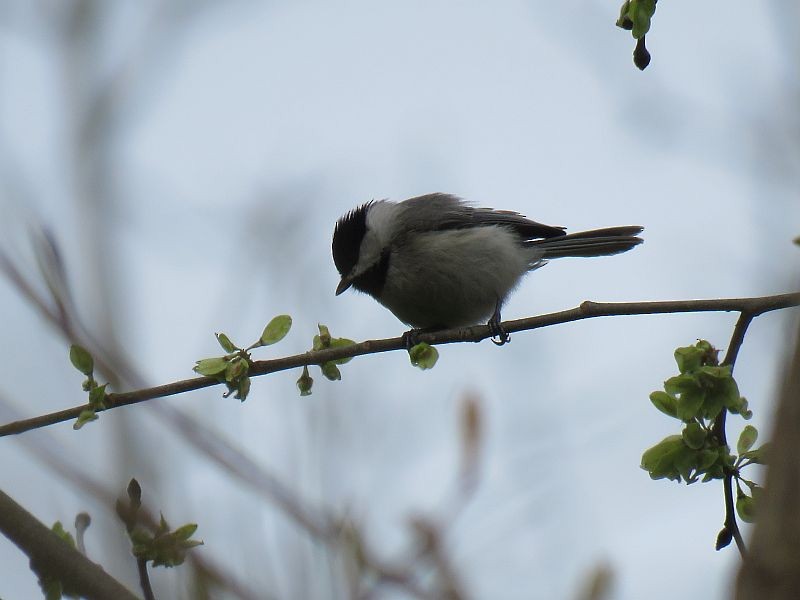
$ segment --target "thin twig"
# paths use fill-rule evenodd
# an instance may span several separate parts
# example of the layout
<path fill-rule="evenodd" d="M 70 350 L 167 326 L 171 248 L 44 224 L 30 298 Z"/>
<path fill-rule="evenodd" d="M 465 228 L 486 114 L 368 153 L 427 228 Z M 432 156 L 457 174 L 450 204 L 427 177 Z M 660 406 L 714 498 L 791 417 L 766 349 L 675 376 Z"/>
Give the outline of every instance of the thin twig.
<path fill-rule="evenodd" d="M 800 306 L 800 292 L 764 297 L 671 301 L 616 303 L 602 303 L 587 301 L 573 309 L 505 322 L 502 327 L 509 333 L 536 329 L 595 317 L 700 312 L 734 312 L 747 313 L 751 318 L 770 311 Z M 333 360 L 405 349 L 405 340 L 401 337 L 378 340 L 370 340 L 349 346 L 313 351 L 282 358 L 254 362 L 250 370 L 250 377 L 282 371 L 309 365 L 319 365 Z M 129 392 L 108 394 L 106 400 L 107 410 L 145 401 L 218 385 L 219 381 L 210 377 L 199 377 Z M 82 411 L 89 408 L 87 404 L 0 426 L 0 437 L 15 434 L 77 418 Z M 489 326 L 481 325 L 418 335 L 419 341 L 435 345 L 470 341 L 476 342 L 492 337 Z"/>
<path fill-rule="evenodd" d="M 733 493 L 734 471 L 727 470 L 723 479 L 725 510 L 725 518 L 723 528 L 731 534 L 743 559 L 746 555 L 746 546 L 737 523 Z M 738 353 L 741 347 L 748 328 L 755 315 L 747 311 L 743 311 L 737 321 L 722 365 L 729 365 L 733 371 Z M 728 442 L 725 428 L 727 411 L 723 408 L 715 419 L 712 428 L 712 432 L 721 446 L 726 446 Z"/>
<path fill-rule="evenodd" d="M 142 589 L 144 596 L 144 600 L 156 600 L 149 578 L 147 567 L 147 560 L 143 558 L 137 558 L 137 566 L 139 577 L 140 586 Z"/>

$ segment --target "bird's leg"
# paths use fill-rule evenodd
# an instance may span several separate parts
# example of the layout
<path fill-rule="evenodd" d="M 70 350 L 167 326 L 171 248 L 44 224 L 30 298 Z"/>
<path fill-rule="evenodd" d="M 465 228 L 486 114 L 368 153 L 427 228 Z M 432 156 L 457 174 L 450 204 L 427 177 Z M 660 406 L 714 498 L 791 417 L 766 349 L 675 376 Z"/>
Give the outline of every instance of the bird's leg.
<path fill-rule="evenodd" d="M 418 343 L 418 337 L 422 330 L 414 328 L 407 331 L 402 334 L 401 338 L 406 349 L 408 351 Z"/>
<path fill-rule="evenodd" d="M 487 323 L 488 326 L 492 335 L 491 341 L 496 345 L 501 346 L 511 341 L 510 334 L 502 327 L 501 318 L 501 301 L 498 299 L 494 313 Z"/>

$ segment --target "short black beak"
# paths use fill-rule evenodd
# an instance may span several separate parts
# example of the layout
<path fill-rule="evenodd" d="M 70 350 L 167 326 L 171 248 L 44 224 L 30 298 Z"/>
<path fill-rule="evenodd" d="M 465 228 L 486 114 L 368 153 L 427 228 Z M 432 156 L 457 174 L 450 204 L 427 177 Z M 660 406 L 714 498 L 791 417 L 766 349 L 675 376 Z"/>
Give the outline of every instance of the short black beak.
<path fill-rule="evenodd" d="M 352 283 L 352 279 L 348 276 L 343 276 L 339 284 L 336 289 L 335 295 L 338 296 L 351 287 Z"/>

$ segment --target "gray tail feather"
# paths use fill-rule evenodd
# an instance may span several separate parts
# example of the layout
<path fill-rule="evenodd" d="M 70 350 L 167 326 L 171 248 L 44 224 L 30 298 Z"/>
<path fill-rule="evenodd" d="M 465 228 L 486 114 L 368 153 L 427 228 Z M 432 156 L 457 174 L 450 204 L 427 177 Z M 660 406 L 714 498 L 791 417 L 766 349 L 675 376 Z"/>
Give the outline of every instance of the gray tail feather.
<path fill-rule="evenodd" d="M 543 251 L 542 260 L 565 257 L 591 257 L 612 255 L 625 252 L 642 243 L 643 239 L 636 236 L 645 229 L 640 226 L 621 226 L 574 233 L 546 239 L 527 241 L 526 245 L 530 247 L 537 247 Z"/>

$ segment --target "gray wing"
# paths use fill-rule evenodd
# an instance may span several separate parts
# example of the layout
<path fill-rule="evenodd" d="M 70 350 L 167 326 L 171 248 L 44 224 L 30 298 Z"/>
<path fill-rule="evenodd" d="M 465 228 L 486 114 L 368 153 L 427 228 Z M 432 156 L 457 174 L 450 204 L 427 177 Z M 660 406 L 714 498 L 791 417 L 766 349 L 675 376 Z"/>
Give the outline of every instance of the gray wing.
<path fill-rule="evenodd" d="M 518 213 L 511 211 L 472 207 L 461 199 L 453 195 L 441 193 L 433 193 L 412 198 L 400 203 L 404 210 L 404 221 L 412 228 L 418 231 L 427 231 L 470 228 L 484 226 L 503 226 L 513 230 L 523 239 L 549 238 L 564 235 L 564 228 L 546 225 L 531 220 Z"/>

